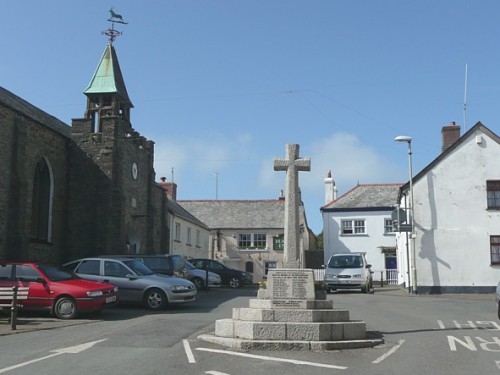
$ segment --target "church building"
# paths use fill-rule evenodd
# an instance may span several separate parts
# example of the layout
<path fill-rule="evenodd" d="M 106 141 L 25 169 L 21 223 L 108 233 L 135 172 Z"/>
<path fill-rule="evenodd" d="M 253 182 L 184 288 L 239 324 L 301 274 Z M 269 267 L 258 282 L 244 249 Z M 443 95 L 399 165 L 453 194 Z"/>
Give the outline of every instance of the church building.
<path fill-rule="evenodd" d="M 0 207 L 0 259 L 37 259 L 59 264 L 79 257 L 108 254 L 169 252 L 169 235 L 167 213 L 167 196 L 164 188 L 155 182 L 154 159 L 154 142 L 148 140 L 133 128 L 131 122 L 132 103 L 128 95 L 111 36 L 93 76 L 84 92 L 87 102 L 83 118 L 73 119 L 71 127 L 0 86 Z"/>

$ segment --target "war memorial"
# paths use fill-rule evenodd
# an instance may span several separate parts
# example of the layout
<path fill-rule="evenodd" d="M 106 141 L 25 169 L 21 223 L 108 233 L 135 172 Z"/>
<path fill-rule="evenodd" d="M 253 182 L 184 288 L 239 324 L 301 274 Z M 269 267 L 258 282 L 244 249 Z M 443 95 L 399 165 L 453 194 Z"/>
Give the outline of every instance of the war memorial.
<path fill-rule="evenodd" d="M 315 288 L 314 270 L 302 268 L 300 261 L 298 210 L 300 197 L 298 179 L 298 171 L 310 171 L 311 165 L 310 158 L 299 158 L 299 144 L 287 144 L 286 149 L 286 158 L 274 160 L 274 170 L 286 172 L 285 195 L 284 255 L 283 268 L 277 268 L 269 271 L 266 288 L 259 289 L 257 297 L 249 300 L 249 307 L 233 308 L 232 317 L 215 321 L 215 333 L 199 335 L 200 340 L 218 344 L 229 348 L 246 349 L 307 350 L 319 351 L 370 347 L 380 344 L 383 340 L 367 338 L 366 325 L 364 321 L 352 321 L 349 317 L 349 311 L 345 309 L 334 309 L 332 300 L 326 299 L 326 293 L 318 293 Z"/>

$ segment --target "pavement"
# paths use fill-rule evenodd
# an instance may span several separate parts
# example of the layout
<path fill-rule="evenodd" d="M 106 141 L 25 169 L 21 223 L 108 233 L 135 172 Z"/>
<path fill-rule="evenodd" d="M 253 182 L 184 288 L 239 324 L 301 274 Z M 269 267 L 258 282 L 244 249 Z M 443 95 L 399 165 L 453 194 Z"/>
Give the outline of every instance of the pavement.
<path fill-rule="evenodd" d="M 44 330 L 48 330 L 83 324 L 87 324 L 98 321 L 100 319 L 82 319 L 64 320 L 51 317 L 48 313 L 39 313 L 39 315 L 33 312 L 20 313 L 16 321 L 15 329 L 13 329 L 10 320 L 10 311 L 0 312 L 0 336 L 16 334 Z"/>
<path fill-rule="evenodd" d="M 10 321 L 10 309 L 0 310 L 0 336 L 10 335 L 43 330 L 48 330 L 77 325 L 88 324 L 101 321 L 99 315 L 92 319 L 80 318 L 69 320 L 58 319 L 49 315 L 48 313 L 26 312 L 19 312 L 15 329 L 12 329 Z M 411 295 L 406 290 L 396 286 L 387 285 L 383 287 L 376 286 L 373 294 L 382 296 L 385 295 L 405 297 L 416 298 L 424 297 L 435 298 L 455 298 L 476 300 L 479 299 L 491 299 L 495 298 L 490 294 L 459 294 Z M 328 296 L 334 296 L 333 293 Z"/>

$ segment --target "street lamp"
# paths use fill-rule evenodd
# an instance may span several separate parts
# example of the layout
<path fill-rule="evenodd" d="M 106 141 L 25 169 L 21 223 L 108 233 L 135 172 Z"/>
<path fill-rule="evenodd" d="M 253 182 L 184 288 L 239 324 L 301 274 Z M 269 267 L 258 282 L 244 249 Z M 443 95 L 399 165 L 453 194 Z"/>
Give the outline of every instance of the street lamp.
<path fill-rule="evenodd" d="M 409 223 L 411 226 L 411 234 L 410 238 L 411 242 L 411 260 L 412 282 L 412 293 L 417 295 L 417 273 L 415 261 L 415 241 L 416 235 L 414 221 L 414 210 L 413 187 L 412 158 L 412 151 L 411 147 L 412 137 L 408 136 L 397 136 L 394 140 L 398 142 L 406 142 L 408 145 L 409 174 L 410 194 L 410 208 Z"/>

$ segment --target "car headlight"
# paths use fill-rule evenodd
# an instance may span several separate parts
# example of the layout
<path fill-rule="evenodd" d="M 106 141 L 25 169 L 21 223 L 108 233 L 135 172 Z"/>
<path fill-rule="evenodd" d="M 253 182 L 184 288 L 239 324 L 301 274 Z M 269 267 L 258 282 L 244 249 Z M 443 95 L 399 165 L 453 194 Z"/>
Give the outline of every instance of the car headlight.
<path fill-rule="evenodd" d="M 171 290 L 174 292 L 180 292 L 189 291 L 190 289 L 189 287 L 182 285 L 175 285 L 171 287 Z"/>
<path fill-rule="evenodd" d="M 87 291 L 86 293 L 88 297 L 99 297 L 103 295 L 103 292 L 100 290 L 96 290 L 98 291 Z"/>
<path fill-rule="evenodd" d="M 337 278 L 337 276 L 335 275 L 325 275 L 324 279 L 327 280 L 333 280 Z"/>
<path fill-rule="evenodd" d="M 115 286 L 113 290 L 115 293 L 118 293 L 119 288 L 116 286 Z"/>
<path fill-rule="evenodd" d="M 360 274 L 355 274 L 357 275 L 353 275 L 352 278 L 360 278 L 363 276 Z"/>

